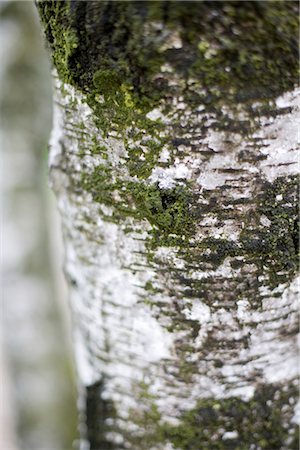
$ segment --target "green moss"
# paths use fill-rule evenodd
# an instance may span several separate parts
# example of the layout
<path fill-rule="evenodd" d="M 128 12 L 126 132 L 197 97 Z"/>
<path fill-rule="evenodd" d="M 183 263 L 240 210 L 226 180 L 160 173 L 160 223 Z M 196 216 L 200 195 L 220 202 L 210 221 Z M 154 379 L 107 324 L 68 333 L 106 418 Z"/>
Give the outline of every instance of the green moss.
<path fill-rule="evenodd" d="M 297 79 L 297 2 L 183 2 L 169 2 L 159 5 L 155 2 L 66 2 L 41 1 L 38 5 L 53 52 L 53 59 L 61 77 L 85 93 L 89 106 L 94 110 L 97 126 L 105 136 L 112 132 L 123 140 L 128 155 L 124 160 L 131 177 L 138 178 L 140 183 L 119 183 L 117 174 L 101 165 L 92 175 L 83 175 L 83 187 L 91 191 L 95 200 L 111 206 L 117 206 L 114 221 L 128 214 L 148 220 L 153 226 L 153 242 L 161 241 L 162 245 L 185 247 L 184 237 L 193 237 L 196 222 L 206 210 L 204 205 L 196 205 L 188 190 L 161 193 L 157 187 L 149 187 L 145 182 L 156 165 L 165 165 L 158 160 L 163 146 L 171 153 L 170 165 L 179 154 L 176 142 L 180 141 L 184 128 L 181 124 L 181 117 L 173 120 L 171 126 L 147 118 L 145 114 L 159 104 L 165 112 L 172 111 L 172 97 L 180 95 L 192 110 L 202 105 L 217 117 L 212 127 L 247 134 L 252 130 L 255 122 L 232 119 L 221 108 L 227 103 L 233 111 L 240 102 L 250 115 L 274 114 L 274 97 L 293 87 Z M 257 254 L 255 230 L 243 233 L 243 249 L 232 248 L 232 243 L 210 240 L 202 241 L 201 250 L 210 249 L 212 253 L 207 260 L 215 265 L 226 257 L 250 252 L 252 256 Z M 166 29 L 175 30 L 181 35 L 183 47 L 162 51 L 163 34 L 158 27 L 147 33 L 143 25 L 148 21 L 164 22 Z M 178 86 L 173 87 L 159 71 L 163 61 L 173 67 L 179 79 Z M 266 235 L 262 261 L 266 262 L 271 251 L 278 247 Z M 185 259 L 199 258 L 199 250 L 192 248 L 183 253 Z M 95 142 L 91 153 L 99 153 L 107 160 L 107 152 L 100 150 Z M 115 204 L 113 192 L 120 190 L 122 199 Z M 261 100 L 261 106 L 253 110 L 252 103 Z M 204 125 L 201 130 L 203 137 L 207 130 Z M 187 85 L 189 77 L 194 81 Z"/>
<path fill-rule="evenodd" d="M 173 240 L 168 236 L 183 238 L 192 236 L 194 232 L 194 226 L 191 190 L 186 186 L 177 186 L 172 189 L 161 189 L 156 185 L 149 185 L 142 182 L 125 181 L 117 178 L 112 179 L 111 169 L 104 165 L 99 165 L 92 174 L 83 173 L 81 181 L 83 188 L 91 193 L 94 200 L 104 205 L 113 207 L 113 219 L 120 221 L 129 216 L 140 221 L 146 219 L 152 226 L 151 239 L 148 245 L 152 248 L 162 245 L 173 245 Z M 118 193 L 117 197 L 113 193 Z"/>
<path fill-rule="evenodd" d="M 299 446 L 297 425 L 291 423 L 297 396 L 297 386 L 291 383 L 284 386 L 280 385 L 258 385 L 252 398 L 247 401 L 237 397 L 231 397 L 223 399 L 207 398 L 199 400 L 194 408 L 184 412 L 177 418 L 180 424 L 174 425 L 164 422 L 155 402 L 155 396 L 149 393 L 149 385 L 141 385 L 139 389 L 140 400 L 143 407 L 138 410 L 131 410 L 129 420 L 139 427 L 139 433 L 125 433 L 125 437 L 131 444 L 134 449 L 146 449 L 159 447 L 171 442 L 176 449 L 185 450 L 224 450 L 228 449 L 241 450 L 253 449 L 258 450 L 295 450 Z M 232 437 L 226 436 L 226 432 L 235 432 Z"/>
<path fill-rule="evenodd" d="M 158 230 L 160 237 L 171 234 L 180 235 L 186 234 L 188 236 L 192 236 L 194 229 L 194 225 L 192 215 L 190 209 L 190 194 L 188 189 L 183 186 L 178 186 L 172 189 L 161 189 L 155 185 L 146 186 L 142 184 L 132 183 L 130 186 L 130 192 L 132 195 L 140 218 L 145 218 Z"/>
<path fill-rule="evenodd" d="M 149 449 L 155 447 L 158 443 L 162 443 L 164 441 L 164 437 L 160 427 L 161 415 L 155 402 L 156 398 L 153 394 L 149 392 L 149 384 L 142 382 L 137 387 L 137 393 L 139 401 L 142 406 L 139 410 L 133 409 L 129 410 L 129 422 L 133 422 L 138 428 L 138 433 L 124 433 L 125 437 L 134 449 Z M 142 433 L 142 440 L 141 437 L 141 431 Z"/>
<path fill-rule="evenodd" d="M 258 267 L 265 268 L 269 277 L 269 282 L 271 287 L 276 287 L 279 283 L 281 277 L 283 282 L 293 278 L 295 274 L 299 269 L 299 250 L 298 239 L 299 233 L 298 224 L 299 202 L 299 176 L 293 176 L 291 177 L 279 177 L 272 183 L 266 183 L 258 199 L 257 218 L 257 222 L 263 214 L 269 219 L 270 223 L 269 227 L 254 228 L 253 219 L 246 226 L 241 235 L 241 240 L 245 253 L 249 259 L 253 259 L 257 263 Z"/>
<path fill-rule="evenodd" d="M 241 450 L 246 450 L 250 448 L 264 450 L 277 450 L 281 449 L 292 450 L 298 448 L 298 434 L 296 425 L 291 426 L 290 420 L 294 413 L 293 406 L 289 404 L 289 397 L 296 398 L 297 394 L 297 387 L 291 385 L 285 389 L 281 386 L 271 385 L 261 385 L 256 389 L 254 397 L 249 402 L 237 397 L 219 400 L 210 398 L 199 401 L 197 407 L 181 415 L 181 422 L 179 426 L 164 426 L 164 433 L 165 439 L 171 441 L 175 447 L 184 450 L 209 450 L 213 449 L 220 450 L 230 449 Z M 231 439 L 222 436 L 227 432 L 235 431 L 237 436 Z"/>
<path fill-rule="evenodd" d="M 201 206 L 197 203 L 192 187 L 187 184 L 170 189 L 160 189 L 158 185 L 150 185 L 142 181 L 124 181 L 107 166 L 99 165 L 92 174 L 82 173 L 82 187 L 92 193 L 95 201 L 113 208 L 113 215 L 108 218 L 118 223 L 129 217 L 139 221 L 145 220 L 152 226 L 147 243 L 148 256 L 152 262 L 152 251 L 161 246 L 170 246 L 176 248 L 178 255 L 186 261 L 187 267 L 201 269 L 202 265 L 208 264 L 216 269 L 229 256 L 233 262 L 233 269 L 237 269 L 243 264 L 255 264 L 258 272 L 266 274 L 271 289 L 293 278 L 299 267 L 298 220 L 298 204 L 299 200 L 297 188 L 299 181 L 297 176 L 287 178 L 283 177 L 261 187 L 261 194 L 256 198 L 257 210 L 243 218 L 244 226 L 238 242 L 228 240 L 222 237 L 216 238 L 211 237 L 191 242 L 195 235 L 197 222 L 206 209 L 201 210 Z M 185 296 L 205 297 L 205 291 L 211 288 L 202 281 L 189 281 L 189 277 L 181 274 L 179 282 L 187 286 Z M 212 210 L 222 218 L 223 211 L 216 203 Z M 266 217 L 271 222 L 268 227 L 261 225 L 261 217 Z M 173 267 L 169 269 L 177 277 Z"/>
<path fill-rule="evenodd" d="M 128 155 L 125 162 L 130 175 L 145 181 L 157 164 L 161 150 L 165 145 L 171 153 L 170 164 L 178 151 L 175 142 L 179 141 L 183 130 L 179 119 L 173 120 L 170 130 L 158 120 L 152 121 L 146 117 L 146 113 L 161 103 L 167 114 L 174 95 L 182 95 L 186 103 L 193 109 L 200 104 L 217 115 L 213 127 L 248 134 L 254 124 L 230 118 L 222 111 L 222 105 L 229 103 L 234 110 L 236 103 L 243 102 L 246 109 L 255 115 L 261 113 L 261 108 L 252 111 L 252 101 L 263 100 L 264 114 L 273 114 L 274 105 L 268 101 L 288 89 L 292 88 L 296 80 L 297 58 L 295 47 L 297 26 L 296 14 L 297 2 L 275 2 L 255 2 L 168 2 L 160 6 L 155 2 L 66 2 L 43 1 L 38 4 L 48 40 L 53 51 L 53 59 L 62 78 L 86 93 L 88 104 L 94 111 L 98 128 L 106 135 L 113 131 L 123 139 Z M 192 212 L 183 196 L 166 192 L 165 196 L 171 199 L 172 206 L 162 207 L 161 193 L 140 183 L 121 186 L 125 191 L 123 197 L 132 198 L 138 208 L 127 208 L 123 201 L 122 211 L 136 209 L 144 212 L 139 216 L 145 218 L 159 230 L 156 234 L 156 241 L 162 237 L 161 229 L 167 230 L 163 237 L 164 245 L 182 245 L 182 236 L 192 236 L 194 227 L 190 218 L 186 224 L 182 212 Z M 94 198 L 107 204 L 113 205 L 112 191 L 119 188 L 110 181 L 105 181 L 106 175 L 112 178 L 111 170 L 99 167 L 91 176 L 84 176 L 84 187 L 92 191 Z M 159 42 L 164 42 L 160 31 L 145 32 L 143 27 L 147 20 L 162 21 L 168 29 L 179 31 L 183 44 L 182 48 L 162 51 Z M 181 80 L 176 88 L 171 87 L 161 74 L 157 77 L 162 61 L 172 66 Z M 234 253 L 229 244 L 205 241 L 202 246 L 214 247 L 211 260 Z M 91 153 L 100 152 L 96 143 Z M 194 79 L 193 83 L 186 85 L 188 77 Z M 171 227 L 175 227 L 175 238 L 171 235 Z M 176 238 L 181 225 L 184 231 Z M 199 214 L 191 214 L 194 219 L 199 219 Z M 106 159 L 106 152 L 101 150 L 101 155 Z M 158 203 L 149 208 L 150 201 Z M 206 134 L 206 128 L 202 127 L 202 135 Z M 250 245 L 244 242 L 254 250 L 255 242 Z M 101 177 L 102 168 L 105 174 Z"/>
<path fill-rule="evenodd" d="M 75 50 L 79 45 L 79 39 L 75 29 L 71 24 L 69 19 L 71 11 L 69 3 L 64 1 L 59 2 L 51 0 L 39 1 L 37 4 L 44 27 L 45 34 L 52 50 L 53 62 L 61 79 L 65 82 L 72 83 L 72 78 L 69 67 L 71 57 Z"/>
<path fill-rule="evenodd" d="M 130 91 L 131 87 L 122 82 L 121 78 L 117 75 L 115 71 L 105 69 L 96 71 L 93 76 L 93 82 L 94 88 L 91 93 L 87 95 L 87 101 L 90 107 L 93 108 L 97 116 L 96 123 L 105 135 L 110 130 L 115 130 L 120 131 L 124 129 L 134 120 L 135 114 L 134 107 L 136 106 Z"/>
<path fill-rule="evenodd" d="M 284 2 L 242 2 L 233 2 L 229 1 L 222 5 L 216 5 L 214 20 L 209 21 L 204 26 L 201 38 L 197 43 L 198 51 L 197 59 L 190 68 L 191 74 L 199 79 L 201 83 L 214 97 L 217 102 L 220 98 L 231 97 L 233 101 L 244 102 L 249 100 L 273 98 L 297 83 L 297 68 L 295 64 L 296 52 L 296 37 L 298 26 L 296 2 L 292 2 L 288 5 Z M 197 29 L 189 26 L 189 35 L 191 40 L 197 40 Z M 213 90 L 216 86 L 220 89 L 214 94 Z M 277 62 L 279 57 L 283 64 Z"/>
<path fill-rule="evenodd" d="M 111 70 L 98 70 L 93 77 L 93 83 L 95 87 L 95 92 L 102 94 L 109 99 L 110 97 L 115 95 L 120 89 L 122 82 L 121 80 L 115 72 Z"/>
<path fill-rule="evenodd" d="M 112 191 L 112 186 L 109 181 L 110 179 L 110 172 L 106 165 L 99 165 L 94 171 L 91 175 L 84 173 L 82 175 L 82 187 L 92 194 L 95 201 L 105 205 L 110 206 L 113 204 Z"/>
<path fill-rule="evenodd" d="M 186 252 L 182 249 L 182 256 L 188 261 L 192 262 L 197 260 L 211 265 L 216 268 L 228 257 L 235 258 L 242 258 L 243 265 L 248 263 L 255 264 L 259 273 L 265 273 L 268 277 L 270 287 L 274 288 L 281 282 L 286 282 L 294 277 L 299 268 L 299 225 L 298 221 L 299 201 L 299 176 L 278 177 L 273 183 L 265 183 L 261 188 L 261 192 L 256 199 L 257 209 L 243 218 L 244 226 L 238 242 L 228 240 L 221 237 L 217 239 L 209 237 L 196 244 Z M 268 228 L 260 222 L 262 217 L 266 217 L 270 222 Z M 220 215 L 222 221 L 222 211 L 215 205 L 215 213 Z M 238 268 L 241 263 L 236 259 L 234 268 Z M 199 297 L 199 289 L 195 291 Z"/>
<path fill-rule="evenodd" d="M 160 6 L 155 1 L 144 2 L 132 1 L 71 2 L 40 1 L 38 5 L 53 52 L 53 59 L 62 78 L 88 94 L 90 103 L 99 119 L 98 126 L 106 132 L 112 121 L 119 131 L 135 120 L 137 111 L 144 113 L 154 108 L 161 100 L 171 98 L 178 88 L 171 87 L 163 76 L 157 76 L 162 63 L 169 63 L 181 79 L 180 89 L 186 103 L 193 107 L 203 103 L 207 109 L 216 113 L 218 126 L 228 128 L 228 118 L 221 110 L 221 105 L 228 104 L 234 110 L 237 103 L 243 103 L 252 115 L 260 114 L 260 108 L 252 109 L 252 102 L 258 100 L 263 101 L 262 107 L 271 113 L 275 106 L 268 102 L 294 86 L 298 78 L 298 52 L 297 38 L 298 22 L 297 17 L 298 3 L 293 1 L 261 2 L 256 1 L 242 2 L 238 1 L 216 2 L 166 2 Z M 179 31 L 183 44 L 182 48 L 162 51 L 161 46 L 164 40 L 162 31 L 154 27 L 150 34 L 145 32 L 144 25 L 152 20 L 164 23 L 164 28 Z M 99 106 L 96 99 L 99 94 L 105 96 L 105 105 Z M 186 81 L 190 76 L 195 82 L 186 86 Z"/>
<path fill-rule="evenodd" d="M 131 176 L 135 176 L 141 179 L 147 179 L 151 174 L 153 168 L 158 166 L 162 166 L 164 164 L 159 164 L 158 161 L 160 154 L 162 148 L 166 140 L 158 136 L 159 131 L 162 128 L 157 121 L 154 129 L 153 124 L 147 123 L 140 124 L 147 129 L 149 138 L 147 140 L 142 146 L 127 146 L 128 156 L 126 162 L 129 172 Z M 155 141 L 153 137 L 156 139 Z"/>

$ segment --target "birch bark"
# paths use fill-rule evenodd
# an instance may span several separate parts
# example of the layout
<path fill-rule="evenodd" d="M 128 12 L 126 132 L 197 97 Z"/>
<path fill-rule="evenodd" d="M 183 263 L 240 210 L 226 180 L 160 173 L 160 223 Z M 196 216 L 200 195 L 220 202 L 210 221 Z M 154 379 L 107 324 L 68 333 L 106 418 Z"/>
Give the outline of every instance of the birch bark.
<path fill-rule="evenodd" d="M 37 4 L 54 61 L 55 109 L 53 130 L 50 147 L 50 176 L 62 219 L 65 242 L 65 269 L 74 319 L 75 343 L 80 380 L 85 387 L 85 435 L 87 449 L 170 449 L 296 449 L 297 355 L 297 266 L 298 260 L 297 201 L 297 130 L 299 90 L 296 86 L 296 56 L 297 2 L 60 2 L 42 1 Z"/>

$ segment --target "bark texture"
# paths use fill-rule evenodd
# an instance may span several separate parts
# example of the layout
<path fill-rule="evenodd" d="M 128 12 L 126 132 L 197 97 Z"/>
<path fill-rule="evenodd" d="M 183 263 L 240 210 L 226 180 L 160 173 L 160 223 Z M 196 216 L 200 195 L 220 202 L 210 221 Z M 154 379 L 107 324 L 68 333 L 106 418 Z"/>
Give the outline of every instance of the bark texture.
<path fill-rule="evenodd" d="M 177 450 L 221 449 L 296 449 L 297 353 L 297 271 L 298 255 L 297 206 L 297 156 L 296 123 L 299 113 L 297 107 L 297 2 L 142 2 L 138 1 L 60 2 L 42 1 L 37 4 L 55 65 L 55 114 L 50 156 L 51 181 L 57 196 L 65 234 L 66 269 L 75 324 L 76 348 L 80 378 L 86 389 L 86 445 L 92 449 Z"/>

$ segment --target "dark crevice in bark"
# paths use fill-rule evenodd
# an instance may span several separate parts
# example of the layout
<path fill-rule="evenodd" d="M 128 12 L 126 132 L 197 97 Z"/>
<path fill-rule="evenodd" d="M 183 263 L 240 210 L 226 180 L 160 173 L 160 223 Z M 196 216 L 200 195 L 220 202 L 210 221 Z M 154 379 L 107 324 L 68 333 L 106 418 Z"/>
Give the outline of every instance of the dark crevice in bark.
<path fill-rule="evenodd" d="M 114 418 L 116 413 L 113 403 L 111 401 L 103 400 L 102 396 L 104 388 L 104 383 L 102 380 L 86 387 L 86 414 L 87 436 L 90 443 L 90 450 L 97 450 L 101 449 L 110 450 L 120 450 L 124 447 L 117 447 L 106 439 L 106 433 L 111 431 L 110 426 L 105 422 L 109 418 Z"/>

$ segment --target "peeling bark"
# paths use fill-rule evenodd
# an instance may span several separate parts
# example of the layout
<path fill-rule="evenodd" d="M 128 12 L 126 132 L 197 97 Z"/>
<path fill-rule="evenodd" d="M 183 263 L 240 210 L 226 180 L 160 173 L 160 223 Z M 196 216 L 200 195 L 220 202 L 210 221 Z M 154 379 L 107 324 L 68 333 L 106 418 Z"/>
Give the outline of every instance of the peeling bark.
<path fill-rule="evenodd" d="M 91 449 L 296 449 L 297 445 L 295 404 L 297 400 L 297 265 L 298 261 L 297 196 L 298 171 L 296 130 L 299 94 L 296 84 L 297 57 L 295 52 L 297 3 L 293 2 L 276 3 L 277 13 L 272 2 L 37 2 L 55 66 L 55 112 L 50 157 L 50 178 L 57 197 L 64 230 L 66 257 L 65 267 L 75 325 L 75 342 L 80 380 L 86 388 L 86 440 Z"/>

